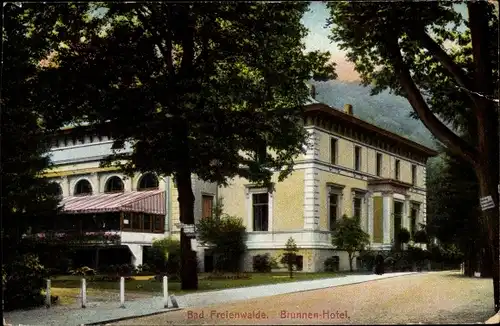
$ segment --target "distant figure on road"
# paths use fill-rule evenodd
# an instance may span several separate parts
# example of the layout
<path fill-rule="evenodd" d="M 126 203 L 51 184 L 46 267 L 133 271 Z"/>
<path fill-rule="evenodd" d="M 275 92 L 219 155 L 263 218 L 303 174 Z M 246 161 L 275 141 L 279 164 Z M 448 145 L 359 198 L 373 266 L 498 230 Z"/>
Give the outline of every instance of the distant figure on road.
<path fill-rule="evenodd" d="M 382 255 L 380 254 L 378 254 L 375 259 L 375 274 L 380 275 L 384 274 L 384 259 Z"/>

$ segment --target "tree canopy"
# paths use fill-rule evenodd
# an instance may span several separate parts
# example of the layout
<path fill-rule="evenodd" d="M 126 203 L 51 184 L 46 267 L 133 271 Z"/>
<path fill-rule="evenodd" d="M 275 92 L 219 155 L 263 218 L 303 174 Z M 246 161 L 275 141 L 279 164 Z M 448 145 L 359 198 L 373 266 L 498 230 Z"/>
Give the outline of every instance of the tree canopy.
<path fill-rule="evenodd" d="M 175 175 L 179 195 L 180 221 L 185 224 L 194 224 L 194 198 L 191 181 L 192 173 L 204 180 L 223 184 L 235 176 L 243 176 L 252 182 L 270 185 L 272 172 L 280 172 L 280 180 L 291 172 L 294 158 L 303 151 L 306 135 L 301 123 L 303 108 L 310 94 L 306 84 L 310 79 L 325 80 L 335 77 L 334 63 L 329 63 L 329 54 L 318 52 L 305 53 L 303 38 L 308 31 L 300 21 L 309 4 L 304 2 L 202 3 L 93 3 L 94 11 L 82 28 L 81 38 L 67 42 L 54 53 L 53 66 L 45 71 L 43 77 L 54 91 L 41 101 L 47 106 L 69 108 L 69 114 L 79 110 L 78 116 L 61 113 L 62 119 L 85 120 L 92 123 L 105 123 L 111 131 L 115 151 L 107 160 L 107 164 L 116 164 L 127 172 L 152 171 L 162 175 Z M 185 233 L 181 231 L 182 289 L 196 288 L 196 258 Z M 133 151 L 120 151 L 130 144 Z"/>
<path fill-rule="evenodd" d="M 81 108 L 81 116 L 92 122 L 107 122 L 113 133 L 116 149 L 121 149 L 127 141 L 133 142 L 133 152 L 119 153 L 110 158 L 113 162 L 121 161 L 128 170 L 154 171 L 167 175 L 187 167 L 202 179 L 222 183 L 239 174 L 255 182 L 270 178 L 271 169 L 279 170 L 292 164 L 293 158 L 302 151 L 305 135 L 300 123 L 302 108 L 309 95 L 306 83 L 310 78 L 325 79 L 336 77 L 327 53 L 313 52 L 305 54 L 302 40 L 307 31 L 299 21 L 308 7 L 307 3 L 292 2 L 288 3 L 188 4 L 144 3 L 130 4 L 101 4 L 104 15 L 93 17 L 92 27 L 85 31 L 86 39 L 59 50 L 54 59 L 58 67 L 48 71 L 47 78 L 60 81 L 53 86 L 59 88 L 59 93 L 66 93 L 68 98 L 60 99 L 50 97 L 45 100 L 51 104 L 66 101 L 64 106 L 73 105 Z M 283 169 L 284 177 L 290 169 Z"/>
<path fill-rule="evenodd" d="M 332 243 L 336 250 L 342 250 L 347 252 L 349 261 L 350 271 L 353 271 L 352 263 L 354 258 L 354 254 L 365 249 L 370 242 L 368 233 L 364 232 L 360 225 L 360 217 L 354 217 L 350 218 L 345 215 L 342 218 L 336 221 L 332 235 Z"/>
<path fill-rule="evenodd" d="M 338 43 L 340 48 L 346 50 L 348 59 L 353 62 L 365 85 L 374 85 L 374 93 L 387 88 L 408 99 L 415 113 L 434 136 L 452 153 L 459 156 L 473 167 L 479 183 L 479 192 L 482 197 L 491 195 L 497 208 L 499 204 L 497 192 L 499 180 L 498 114 L 495 101 L 498 97 L 498 9 L 491 3 L 483 1 L 453 3 L 440 1 L 428 2 L 382 2 L 327 2 L 331 13 L 331 38 Z M 496 208 L 484 211 L 482 216 L 487 233 L 493 266 L 495 309 L 500 309 L 500 298 L 498 268 L 498 218 L 499 212 Z M 466 8 L 467 15 L 462 15 L 456 6 Z M 470 135 L 463 138 L 460 133 Z"/>

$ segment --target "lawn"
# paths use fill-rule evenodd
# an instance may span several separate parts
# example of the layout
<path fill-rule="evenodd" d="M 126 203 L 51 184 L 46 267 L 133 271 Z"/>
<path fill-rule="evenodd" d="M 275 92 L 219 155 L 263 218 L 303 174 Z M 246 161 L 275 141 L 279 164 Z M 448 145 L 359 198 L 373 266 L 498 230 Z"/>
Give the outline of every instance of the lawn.
<path fill-rule="evenodd" d="M 295 273 L 292 279 L 285 273 L 280 272 L 278 273 L 250 273 L 246 274 L 252 277 L 248 279 L 219 279 L 213 280 L 207 279 L 211 274 L 203 273 L 199 273 L 199 287 L 198 291 L 208 291 L 212 290 L 280 283 L 327 278 L 344 276 L 344 273 Z M 81 280 L 81 276 L 56 276 L 51 279 L 52 291 L 52 295 L 59 296 L 61 304 L 70 304 L 75 302 L 79 294 Z M 136 276 L 129 280 L 125 280 L 125 293 L 133 293 L 145 295 L 161 295 L 163 290 L 162 282 L 152 281 L 153 276 Z M 92 281 L 91 277 L 87 277 L 87 297 L 98 297 L 106 293 L 113 296 L 118 294 L 119 288 L 119 282 Z M 174 294 L 182 294 L 194 291 L 184 291 L 180 289 L 180 282 L 169 282 L 169 293 Z"/>

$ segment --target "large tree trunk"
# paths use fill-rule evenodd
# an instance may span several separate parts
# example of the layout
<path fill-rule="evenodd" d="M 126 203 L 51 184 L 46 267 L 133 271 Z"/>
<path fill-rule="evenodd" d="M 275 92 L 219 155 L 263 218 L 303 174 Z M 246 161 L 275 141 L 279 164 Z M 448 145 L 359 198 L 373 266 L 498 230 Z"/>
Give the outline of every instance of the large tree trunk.
<path fill-rule="evenodd" d="M 485 164 L 483 169 L 477 169 L 481 197 L 492 196 L 496 206 L 483 212 L 481 224 L 487 235 L 488 244 L 488 248 L 487 252 L 490 256 L 491 268 L 493 279 L 494 295 L 495 311 L 498 312 L 500 307 L 499 304 L 499 253 L 498 249 L 499 233 L 499 226 L 498 222 L 499 216 L 497 187 L 498 185 L 498 163 L 494 163 L 495 167 L 493 168 L 487 168 L 494 164 L 490 161 L 498 162 L 498 154 L 487 161 L 490 164 Z M 494 137 L 493 140 L 497 140 Z"/>
<path fill-rule="evenodd" d="M 191 247 L 191 238 L 186 236 L 183 229 L 181 229 L 181 235 L 180 239 L 181 243 L 181 286 L 182 290 L 194 290 L 198 289 L 197 264 L 196 254 Z M 188 169 L 184 169 L 176 174 L 177 187 L 179 196 L 178 197 L 180 213 L 180 219 L 181 223 L 191 225 L 195 223 L 194 214 L 194 202 L 195 200 L 192 189 L 191 173 Z"/>

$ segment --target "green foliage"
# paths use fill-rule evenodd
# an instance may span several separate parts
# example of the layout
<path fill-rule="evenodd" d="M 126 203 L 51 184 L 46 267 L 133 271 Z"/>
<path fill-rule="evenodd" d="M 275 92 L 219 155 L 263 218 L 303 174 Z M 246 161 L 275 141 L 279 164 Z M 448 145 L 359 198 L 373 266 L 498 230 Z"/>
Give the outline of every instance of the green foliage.
<path fill-rule="evenodd" d="M 407 228 L 401 228 L 399 231 L 398 235 L 398 239 L 399 243 L 404 244 L 409 242 L 411 238 L 411 235 Z"/>
<path fill-rule="evenodd" d="M 339 269 L 339 261 L 338 256 L 334 256 L 327 258 L 324 262 L 324 268 L 326 272 L 337 272 Z"/>
<path fill-rule="evenodd" d="M 293 278 L 293 272 L 294 268 L 296 268 L 298 264 L 297 260 L 297 256 L 298 248 L 293 237 L 290 237 L 287 241 L 285 245 L 285 252 L 282 256 L 281 261 L 282 264 L 286 265 L 289 272 L 290 279 L 291 278 Z"/>
<path fill-rule="evenodd" d="M 415 239 L 413 239 L 415 243 L 419 243 L 424 244 L 428 243 L 428 237 L 427 233 L 425 229 L 421 229 L 421 230 L 416 231 L 413 237 Z"/>
<path fill-rule="evenodd" d="M 115 154 L 109 161 L 127 160 L 125 168 L 171 175 L 188 168 L 202 179 L 224 183 L 230 178 L 240 174 L 255 182 L 270 181 L 269 167 L 282 171 L 282 178 L 291 171 L 281 168 L 293 164 L 293 158 L 302 151 L 306 135 L 298 123 L 309 94 L 306 84 L 310 79 L 327 80 L 335 77 L 334 67 L 327 53 L 314 52 L 304 53 L 302 39 L 308 31 L 300 22 L 309 4 L 299 2 L 263 3 L 240 3 L 236 5 L 199 3 L 193 4 L 102 4 L 106 12 L 103 17 L 95 17 L 89 26 L 83 25 L 87 37 L 83 43 L 58 50 L 56 57 L 59 66 L 47 70 L 45 77 L 54 81 L 59 93 L 73 94 L 70 102 L 48 95 L 44 103 L 80 107 L 82 115 L 94 122 L 111 121 L 106 125 L 113 129 L 114 146 L 117 150 L 123 147 L 126 140 L 134 139 L 133 154 Z M 121 56 L 110 56 L 119 47 Z M 107 33 L 102 33 L 103 26 L 107 26 Z M 277 155 L 270 155 L 271 149 Z M 95 24 L 101 27 L 93 29 Z"/>
<path fill-rule="evenodd" d="M 356 252 L 363 250 L 369 245 L 369 235 L 361 229 L 359 218 L 354 217 L 350 218 L 343 214 L 342 218 L 336 221 L 334 226 L 334 230 L 332 233 L 332 243 L 337 250 L 347 251 L 350 267 L 350 271 L 353 271 L 352 263 Z"/>
<path fill-rule="evenodd" d="M 246 229 L 241 218 L 227 215 L 222 213 L 219 218 L 205 218 L 200 220 L 197 225 L 198 241 L 204 245 L 210 246 L 213 251 L 215 259 L 216 270 L 220 271 L 235 272 L 239 271 L 242 257 L 246 251 Z"/>
<path fill-rule="evenodd" d="M 278 264 L 275 257 L 273 257 L 268 253 L 267 253 L 263 255 L 257 255 L 253 257 L 253 271 L 261 273 L 267 273 L 271 272 L 273 268 L 277 268 Z"/>
<path fill-rule="evenodd" d="M 150 274 L 151 272 L 151 268 L 148 264 L 144 263 L 146 264 L 141 264 L 137 266 L 137 271 L 138 275 L 141 274 L 146 274 L 146 273 Z"/>
<path fill-rule="evenodd" d="M 39 176 L 50 167 L 50 158 L 47 154 L 51 145 L 51 133 L 61 125 L 53 106 L 40 105 L 39 99 L 46 95 L 45 84 L 39 78 L 40 67 L 39 62 L 47 57 L 60 41 L 64 41 L 74 36 L 79 16 L 69 4 L 58 5 L 56 9 L 41 3 L 23 3 L 22 8 L 12 3 L 2 3 L 2 86 L 0 100 L 2 111 L 2 157 L 0 170 L 2 175 L 1 189 L 2 197 L 2 259 L 6 282 L 4 297 L 6 309 L 25 308 L 44 303 L 40 296 L 45 270 L 36 256 L 38 249 L 21 242 L 21 236 L 31 228 L 39 228 L 44 226 L 45 222 L 52 222 L 57 217 L 59 198 L 59 186 Z M 58 107 L 58 111 L 62 109 L 69 115 L 74 114 L 66 107 Z M 49 251 L 56 257 L 54 251 Z"/>
<path fill-rule="evenodd" d="M 376 262 L 375 260 L 378 253 L 377 251 L 371 250 L 361 250 L 358 256 L 364 269 L 370 271 L 372 271 L 374 267 Z"/>
<path fill-rule="evenodd" d="M 25 254 L 20 256 L 15 260 L 2 266 L 3 279 L 6 279 L 3 283 L 4 305 L 5 310 L 22 309 L 43 305 L 44 301 L 44 297 L 41 292 L 45 287 L 46 283 L 45 279 L 47 275 L 44 266 L 40 264 L 37 256 L 32 254 Z"/>
<path fill-rule="evenodd" d="M 72 275 L 85 276 L 95 275 L 96 273 L 97 272 L 93 269 L 86 266 L 85 266 L 72 270 L 71 270 L 68 272 Z"/>
<path fill-rule="evenodd" d="M 181 250 L 180 241 L 176 239 L 169 237 L 165 237 L 161 239 L 156 239 L 153 241 L 151 253 L 154 264 L 156 268 L 157 272 L 165 272 L 169 275 L 178 275 L 180 271 L 180 260 Z"/>
<path fill-rule="evenodd" d="M 498 207 L 498 196 L 494 195 L 499 182 L 499 169 L 498 112 L 496 108 L 499 97 L 498 8 L 488 1 L 455 3 L 439 1 L 394 3 L 348 2 L 328 2 L 331 13 L 332 40 L 339 42 L 339 47 L 347 51 L 347 58 L 353 62 L 364 84 L 374 86 L 374 94 L 388 88 L 397 94 L 407 98 L 414 110 L 415 114 L 448 150 L 471 165 L 478 178 L 481 196 L 492 195 Z M 499 242 L 498 238 L 499 210 L 487 210 L 478 215 L 477 223 L 484 231 L 494 284 L 494 299 L 496 310 L 500 309 L 499 271 L 498 258 Z M 467 15 L 463 15 L 457 10 L 459 6 L 467 10 Z"/>
<path fill-rule="evenodd" d="M 456 246 L 460 252 L 467 254 L 466 260 L 475 260 L 476 252 L 485 246 L 486 242 L 481 240 L 488 238 L 477 223 L 477 218 L 480 214 L 479 203 L 477 199 L 479 195 L 479 187 L 474 170 L 464 160 L 445 152 L 441 155 L 440 159 L 429 164 L 427 175 L 428 176 L 427 185 L 429 189 L 433 189 L 428 195 L 427 215 L 429 236 L 437 238 L 442 246 Z"/>
<path fill-rule="evenodd" d="M 193 197 L 191 179 L 192 172 L 203 180 L 224 184 L 236 176 L 243 176 L 251 182 L 270 184 L 272 170 L 280 171 L 280 181 L 291 172 L 294 158 L 303 151 L 306 134 L 300 123 L 309 92 L 306 83 L 311 79 L 326 80 L 337 77 L 328 53 L 315 52 L 305 53 L 302 40 L 308 33 L 300 21 L 309 3 L 295 2 L 270 3 L 264 2 L 218 3 L 144 3 L 99 3 L 105 13 L 80 26 L 86 39 L 58 49 L 55 59 L 57 66 L 46 70 L 43 79 L 52 83 L 40 105 L 78 109 L 80 114 L 73 119 L 84 119 L 92 123 L 104 123 L 113 135 L 115 153 L 109 157 L 103 165 L 118 165 L 128 173 L 153 171 L 161 175 L 175 175 L 179 190 L 180 222 L 194 224 Z M 186 278 L 183 287 L 196 288 L 196 267 L 188 249 L 182 278 Z M 120 151 L 129 143 L 133 144 L 131 152 Z"/>

